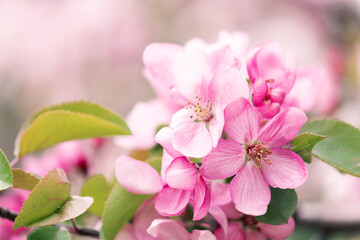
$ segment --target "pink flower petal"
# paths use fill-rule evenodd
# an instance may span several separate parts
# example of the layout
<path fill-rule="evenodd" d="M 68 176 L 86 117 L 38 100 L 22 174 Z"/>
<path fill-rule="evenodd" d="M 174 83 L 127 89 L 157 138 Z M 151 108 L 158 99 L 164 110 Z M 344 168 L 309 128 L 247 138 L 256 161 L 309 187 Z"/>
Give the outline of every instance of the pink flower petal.
<path fill-rule="evenodd" d="M 262 166 L 261 171 L 267 183 L 273 187 L 278 188 L 284 189 L 291 188 L 291 189 L 296 188 L 300 186 L 304 183 L 307 178 L 308 172 L 307 167 L 302 158 L 298 155 L 292 151 L 278 148 L 276 149 L 272 149 L 272 154 L 268 155 L 268 159 L 272 162 L 269 165 L 263 162 L 261 166 Z"/>
<path fill-rule="evenodd" d="M 196 96 L 200 97 L 205 99 L 207 94 L 210 82 L 213 77 L 213 73 L 210 62 L 206 54 L 202 51 L 198 50 L 193 50 L 195 51 L 182 52 L 178 54 L 173 64 L 172 68 L 172 72 L 175 78 L 175 86 L 177 91 L 191 102 L 193 103 L 196 102 Z"/>
<path fill-rule="evenodd" d="M 170 240 L 168 239 L 176 240 L 190 239 L 190 235 L 186 230 L 186 229 L 174 220 L 166 219 L 155 219 L 150 226 L 147 231 L 150 235 L 154 237 L 158 240 Z"/>
<path fill-rule="evenodd" d="M 245 78 L 242 77 L 240 72 L 234 68 L 228 68 L 222 72 L 211 81 L 209 89 L 210 89 L 210 101 L 216 103 L 224 108 L 229 104 L 236 100 L 240 98 L 240 97 L 249 98 L 249 86 Z"/>
<path fill-rule="evenodd" d="M 195 230 L 197 229 L 193 230 L 191 236 L 191 240 L 217 240 L 215 236 L 208 230 Z"/>
<path fill-rule="evenodd" d="M 161 164 L 161 178 L 163 182 L 163 185 L 167 185 L 166 182 L 166 176 L 165 174 L 167 169 L 173 160 L 174 158 L 168 154 L 166 150 L 163 151 L 163 152 Z"/>
<path fill-rule="evenodd" d="M 267 237 L 262 233 L 258 231 L 254 230 L 248 230 L 246 233 L 246 240 L 267 240 Z"/>
<path fill-rule="evenodd" d="M 267 103 L 260 103 L 260 104 L 256 106 L 258 111 L 259 111 L 264 118 L 270 119 L 272 118 L 280 112 L 280 104 L 276 102 L 274 102 L 269 104 Z"/>
<path fill-rule="evenodd" d="M 157 197 L 154 197 L 147 201 L 146 201 L 136 213 L 133 219 L 133 226 L 134 232 L 138 240 L 139 239 L 143 239 L 150 240 L 155 239 L 147 233 L 147 229 L 149 228 L 151 224 L 154 219 L 160 219 L 165 218 L 158 213 L 155 208 L 154 205 L 156 198 Z"/>
<path fill-rule="evenodd" d="M 266 83 L 262 81 L 258 81 L 254 83 L 253 90 L 253 102 L 255 106 L 261 104 L 265 97 L 268 93 L 268 88 L 267 83 Z"/>
<path fill-rule="evenodd" d="M 258 114 L 254 108 L 247 99 L 242 98 L 230 104 L 229 104 L 225 110 L 225 124 L 224 129 L 231 138 L 237 142 L 242 144 L 247 143 L 252 143 L 257 136 L 260 126 L 260 119 Z"/>
<path fill-rule="evenodd" d="M 155 139 L 155 141 L 161 145 L 166 151 L 171 156 L 174 158 L 181 156 L 182 156 L 182 154 L 175 150 L 173 147 L 171 139 L 171 135 L 173 131 L 174 130 L 168 127 L 164 127 L 156 134 Z"/>
<path fill-rule="evenodd" d="M 211 135 L 207 128 L 205 122 L 188 122 L 176 128 L 175 128 L 171 136 L 174 149 L 180 152 L 184 155 L 189 157 L 200 158 L 206 156 L 211 150 L 213 145 Z"/>
<path fill-rule="evenodd" d="M 214 147 L 216 147 L 221 136 L 223 132 L 224 122 L 224 110 L 219 107 L 215 107 L 215 113 L 212 119 L 210 120 L 209 125 L 209 131 L 212 137 L 213 148 Z"/>
<path fill-rule="evenodd" d="M 198 173 L 195 167 L 184 157 L 178 157 L 171 162 L 165 173 L 165 177 L 166 181 L 171 188 L 173 188 L 185 190 L 193 190 L 197 181 L 197 175 Z"/>
<path fill-rule="evenodd" d="M 159 192 L 162 188 L 162 184 L 161 179 L 157 171 L 148 164 L 144 162 L 136 160 L 132 158 L 125 156 L 121 156 L 116 162 L 116 166 L 115 171 L 118 182 L 126 188 L 130 192 L 136 194 L 153 194 Z"/>
<path fill-rule="evenodd" d="M 209 212 L 214 219 L 220 224 L 222 231 L 225 237 L 228 233 L 228 222 L 227 218 L 225 214 L 221 208 L 215 204 L 211 203 L 213 204 L 210 205 Z"/>
<path fill-rule="evenodd" d="M 243 147 L 238 143 L 232 140 L 228 139 L 229 140 L 220 139 L 217 147 L 212 150 L 208 155 L 204 157 L 203 164 L 199 172 L 207 178 L 212 179 L 224 179 L 228 177 L 234 176 L 240 169 L 244 163 L 245 157 Z"/>
<path fill-rule="evenodd" d="M 147 102 L 138 102 L 127 116 L 126 121 L 133 134 L 129 136 L 120 136 L 115 138 L 116 143 L 120 146 L 126 149 L 147 149 L 152 148 L 155 144 L 154 140 L 156 129 L 159 125 L 164 124 L 170 123 L 172 113 L 166 105 L 159 99 L 155 99 Z M 155 112 L 158 114 L 153 114 Z"/>
<path fill-rule="evenodd" d="M 252 215 L 256 216 L 265 214 L 269 203 L 271 198 L 270 189 L 268 185 L 265 181 L 259 169 L 254 166 L 248 166 L 252 163 L 248 163 L 246 166 L 242 167 L 235 177 L 233 179 L 230 184 L 230 193 L 234 203 L 237 210 L 246 214 Z"/>
<path fill-rule="evenodd" d="M 188 203 L 189 203 L 192 191 L 187 191 L 178 189 L 174 189 L 167 186 L 161 190 L 157 196 L 157 199 L 155 203 L 155 207 L 156 209 L 161 215 L 166 216 L 176 216 L 180 214 L 184 210 Z"/>
<path fill-rule="evenodd" d="M 303 111 L 299 109 L 295 108 L 289 108 L 284 110 L 278 114 L 268 122 L 264 126 L 261 130 L 259 134 L 258 140 L 265 142 L 270 148 L 275 147 L 280 147 L 288 143 L 295 137 L 302 126 L 307 120 L 307 118 Z"/>
<path fill-rule="evenodd" d="M 161 43 L 154 43 L 149 45 L 148 45 L 144 51 L 143 57 L 143 61 L 151 76 L 155 81 L 161 85 L 169 88 L 174 85 L 174 79 L 171 70 L 174 60 L 179 53 L 183 51 L 183 48 L 180 46 L 175 44 Z M 154 89 L 157 90 L 156 86 Z"/>
<path fill-rule="evenodd" d="M 225 236 L 222 227 L 215 230 L 215 235 L 217 240 L 248 240 L 245 235 L 245 233 L 242 228 L 239 222 L 230 222 L 228 226 L 228 228 L 227 232 L 228 232 L 227 236 Z"/>
<path fill-rule="evenodd" d="M 211 194 L 210 191 L 210 187 L 206 185 L 205 181 L 204 181 L 203 177 L 200 176 L 195 186 L 193 198 L 194 215 L 193 220 L 196 221 L 202 219 L 208 212 L 210 204 L 210 198 Z"/>
<path fill-rule="evenodd" d="M 218 205 L 224 205 L 230 202 L 232 202 L 229 189 L 229 184 L 222 183 L 218 182 L 213 182 L 211 185 L 211 199 L 212 203 L 214 203 Z"/>
<path fill-rule="evenodd" d="M 292 233 L 295 227 L 295 223 L 293 218 L 290 218 L 287 224 L 279 225 L 272 225 L 261 223 L 257 223 L 259 224 L 256 226 L 260 228 L 262 233 L 268 237 L 268 238 L 276 240 L 280 240 L 287 239 Z"/>
<path fill-rule="evenodd" d="M 122 228 L 120 232 L 116 235 L 115 240 L 137 240 L 137 238 L 135 234 L 135 232 L 132 225 L 130 223 L 126 223 Z M 14 240 L 12 237 L 11 240 Z M 22 239 L 21 237 L 20 239 Z"/>

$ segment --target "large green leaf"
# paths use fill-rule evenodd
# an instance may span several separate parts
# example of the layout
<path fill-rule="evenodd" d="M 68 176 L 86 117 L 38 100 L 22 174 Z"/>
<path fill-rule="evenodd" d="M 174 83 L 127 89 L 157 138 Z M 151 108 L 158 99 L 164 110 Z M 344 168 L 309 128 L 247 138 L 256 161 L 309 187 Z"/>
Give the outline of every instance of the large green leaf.
<path fill-rule="evenodd" d="M 150 199 L 154 195 L 145 195 L 133 194 L 129 192 L 122 186 L 118 183 L 116 183 L 111 192 L 105 204 L 105 208 L 103 214 L 103 223 L 101 231 L 102 237 L 106 240 L 113 240 L 117 234 L 126 223 L 129 222 L 139 208 L 146 200 Z M 153 158 L 146 161 L 159 172 L 161 164 L 161 158 Z"/>
<path fill-rule="evenodd" d="M 44 227 L 38 228 L 28 234 L 27 240 L 71 240 L 71 236 L 69 232 L 66 229 L 57 227 L 55 226 L 48 226 Z"/>
<path fill-rule="evenodd" d="M 322 136 L 311 133 L 306 132 L 300 134 L 293 139 L 290 143 L 295 147 L 291 150 L 301 156 L 304 161 L 308 163 L 312 163 L 312 157 L 311 152 L 314 146 L 318 143 L 326 138 L 325 136 Z"/>
<path fill-rule="evenodd" d="M 39 182 L 30 194 L 23 205 L 21 210 L 14 223 L 14 230 L 20 227 L 25 226 L 27 227 L 49 216 L 59 209 L 69 199 L 70 195 L 70 184 L 66 176 L 64 171 L 61 169 L 53 169 Z"/>
<path fill-rule="evenodd" d="M 295 210 L 297 205 L 297 197 L 296 192 L 292 189 L 284 189 L 274 188 L 270 187 L 271 191 L 271 200 L 268 206 L 268 209 L 265 215 L 255 217 L 258 221 L 269 224 L 274 225 L 281 225 L 287 223 L 290 218 Z"/>
<path fill-rule="evenodd" d="M 349 174 L 360 177 L 360 130 L 348 124 L 338 120 L 332 119 L 324 119 L 312 121 L 307 123 L 301 128 L 300 132 L 310 132 L 321 135 L 327 136 L 327 138 L 315 145 L 312 151 L 313 156 L 338 169 Z"/>
<path fill-rule="evenodd" d="M 12 186 L 13 182 L 13 178 L 11 169 L 8 161 L 6 157 L 2 151 L 0 149 L 0 191 L 8 188 Z"/>
<path fill-rule="evenodd" d="M 23 189 L 27 190 L 32 191 L 35 186 L 40 182 L 41 178 L 38 176 L 28 172 L 24 171 L 21 169 L 12 169 L 13 177 L 13 187 L 16 188 Z"/>
<path fill-rule="evenodd" d="M 105 202 L 111 190 L 111 186 L 107 181 L 103 175 L 100 174 L 98 175 L 93 176 L 86 180 L 81 189 L 80 194 L 82 196 L 89 196 L 93 198 L 94 202 L 89 209 L 89 211 L 99 216 L 101 216 L 102 215 L 105 204 Z"/>
<path fill-rule="evenodd" d="M 57 105 L 43 109 L 32 115 L 24 124 L 17 138 L 15 149 L 15 155 L 21 157 L 26 154 L 43 149 L 64 141 L 108 136 L 132 134 L 122 118 L 109 110 L 94 103 L 82 101 L 72 102 Z"/>

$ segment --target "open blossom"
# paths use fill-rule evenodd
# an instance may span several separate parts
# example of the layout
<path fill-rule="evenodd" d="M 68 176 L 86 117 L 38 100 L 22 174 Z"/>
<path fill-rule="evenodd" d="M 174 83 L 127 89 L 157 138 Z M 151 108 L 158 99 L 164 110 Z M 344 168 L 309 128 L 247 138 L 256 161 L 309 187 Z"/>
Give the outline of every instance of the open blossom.
<path fill-rule="evenodd" d="M 248 97 L 249 93 L 247 82 L 241 76 L 240 72 L 234 68 L 227 68 L 215 75 L 208 56 L 202 51 L 190 51 L 180 53 L 176 58 L 172 68 L 175 79 L 175 84 L 176 92 L 188 103 L 185 107 L 173 115 L 170 126 L 174 129 L 171 138 L 174 148 L 184 155 L 191 157 L 203 157 L 211 151 L 212 147 L 216 146 L 223 130 L 224 122 L 224 109 L 230 103 L 240 97 Z"/>
<path fill-rule="evenodd" d="M 296 77 L 295 72 L 284 64 L 281 57 L 282 51 L 281 45 L 275 42 L 270 42 L 257 48 L 250 57 L 247 64 L 247 68 L 250 80 L 253 85 L 253 103 L 264 118 L 271 118 L 280 112 L 280 108 L 287 94 L 294 85 Z"/>
<path fill-rule="evenodd" d="M 230 193 L 237 210 L 246 214 L 255 215 L 261 215 L 265 214 L 271 197 L 269 186 L 285 189 L 298 187 L 303 184 L 307 177 L 307 168 L 301 157 L 292 151 L 281 148 L 287 144 L 295 137 L 302 125 L 306 122 L 307 118 L 301 110 L 294 108 L 289 108 L 281 112 L 260 128 L 260 118 L 257 112 L 247 99 L 241 98 L 228 106 L 225 111 L 225 124 L 224 129 L 231 139 L 220 140 L 218 146 L 211 151 L 211 153 L 204 158 L 202 167 L 200 171 L 206 178 L 213 179 L 224 179 L 235 175 L 230 184 Z"/>

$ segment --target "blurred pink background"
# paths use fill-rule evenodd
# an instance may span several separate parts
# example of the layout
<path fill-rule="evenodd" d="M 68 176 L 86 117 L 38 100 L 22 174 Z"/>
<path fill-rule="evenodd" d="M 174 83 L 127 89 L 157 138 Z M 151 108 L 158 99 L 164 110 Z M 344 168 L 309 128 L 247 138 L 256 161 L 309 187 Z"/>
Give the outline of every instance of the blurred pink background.
<path fill-rule="evenodd" d="M 318 87 L 329 89 L 322 98 L 330 101 L 316 101 L 314 116 L 329 115 L 344 120 L 360 128 L 360 2 L 356 0 L 309 0 L 297 1 L 275 0 L 170 0 L 76 0 L 0 0 L 0 145 L 10 160 L 13 158 L 13 143 L 21 124 L 30 113 L 43 106 L 67 100 L 88 99 L 110 107 L 124 116 L 130 111 L 136 102 L 153 99 L 155 95 L 143 74 L 142 54 L 145 47 L 151 42 L 170 42 L 183 45 L 192 38 L 200 38 L 208 42 L 216 41 L 221 30 L 240 31 L 249 34 L 251 47 L 270 40 L 280 41 L 289 57 L 289 61 L 301 68 L 320 65 L 330 73 L 323 81 L 319 80 Z M 345 178 L 335 170 L 326 166 L 321 162 L 310 166 L 310 175 L 315 176 L 299 192 L 299 197 L 306 206 L 306 201 L 321 201 L 328 200 L 332 203 L 344 201 L 344 197 L 335 197 L 337 193 L 330 194 L 327 190 L 334 186 L 326 176 L 338 179 Z M 360 199 L 360 181 L 352 177 L 345 177 L 353 190 L 341 193 L 341 185 L 338 194 L 353 199 Z M 303 210 L 306 214 L 313 212 L 309 204 Z M 352 220 L 360 222 L 360 215 L 353 216 Z M 351 202 L 360 209 L 358 200 Z M 328 211 L 327 205 L 323 205 L 323 211 Z M 301 86 L 306 90 L 308 85 Z"/>

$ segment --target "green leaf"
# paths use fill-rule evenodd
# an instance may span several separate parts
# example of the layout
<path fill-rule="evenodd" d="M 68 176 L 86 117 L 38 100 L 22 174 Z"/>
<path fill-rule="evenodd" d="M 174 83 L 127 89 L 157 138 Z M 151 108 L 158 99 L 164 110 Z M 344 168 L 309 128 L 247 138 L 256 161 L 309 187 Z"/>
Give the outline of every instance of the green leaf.
<path fill-rule="evenodd" d="M 36 175 L 22 170 L 23 169 L 12 169 L 13 179 L 13 187 L 16 188 L 23 189 L 27 190 L 32 191 L 35 186 L 39 183 L 41 179 L 40 177 Z"/>
<path fill-rule="evenodd" d="M 111 186 L 107 181 L 103 175 L 99 174 L 91 177 L 85 181 L 80 191 L 80 195 L 83 196 L 89 196 L 93 198 L 94 202 L 89 209 L 89 211 L 99 216 L 101 216 L 105 205 L 105 201 L 106 201 L 111 190 Z"/>
<path fill-rule="evenodd" d="M 139 208 L 146 200 L 150 199 L 153 195 L 145 195 L 133 194 L 129 192 L 122 186 L 117 182 L 116 182 L 105 204 L 105 208 L 103 214 L 103 222 L 101 234 L 103 239 L 108 240 L 113 240 L 117 234 L 126 223 L 129 222 Z M 161 168 L 161 158 L 158 157 L 154 158 L 150 158 L 147 162 L 159 172 Z"/>
<path fill-rule="evenodd" d="M 338 169 L 343 172 L 360 177 L 360 130 L 348 124 L 338 120 L 332 119 L 323 119 L 309 122 L 303 125 L 300 132 L 311 132 L 320 135 L 327 136 L 327 138 L 315 145 L 312 151 L 313 156 Z"/>
<path fill-rule="evenodd" d="M 274 225 L 281 225 L 287 223 L 290 218 L 295 210 L 297 205 L 297 196 L 296 192 L 292 189 L 284 189 L 274 188 L 270 187 L 271 191 L 271 200 L 268 206 L 268 209 L 265 215 L 255 217 L 258 221 L 269 224 Z"/>
<path fill-rule="evenodd" d="M 71 236 L 69 232 L 66 229 L 53 226 L 46 226 L 48 227 L 44 227 L 38 228 L 33 231 L 28 235 L 27 240 L 71 240 Z"/>
<path fill-rule="evenodd" d="M 131 133 L 128 127 L 122 118 L 109 110 L 94 103 L 82 101 L 78 101 L 61 104 L 46 108 L 32 115 L 23 125 L 22 129 L 18 135 L 15 147 L 15 155 L 18 157 L 22 157 L 23 155 L 49 147 L 61 142 L 70 140 L 92 138 L 119 135 L 127 135 Z"/>
<path fill-rule="evenodd" d="M 311 151 L 315 145 L 326 138 L 326 136 L 317 135 L 312 133 L 305 132 L 305 133 L 300 134 L 297 136 L 290 142 L 294 147 L 294 148 L 290 150 L 296 153 L 301 156 L 303 160 L 307 163 L 311 163 L 312 161 Z"/>
<path fill-rule="evenodd" d="M 12 173 L 11 168 L 7 159 L 3 152 L 0 149 L 0 191 L 6 189 L 13 186 L 13 177 Z"/>
<path fill-rule="evenodd" d="M 154 195 L 141 195 L 133 194 L 129 192 L 122 186 L 118 183 L 116 183 L 111 192 L 106 202 L 105 207 L 103 214 L 103 218 L 102 233 L 105 240 L 113 240 L 117 234 L 121 229 L 134 215 L 139 208 L 146 200 L 150 199 Z"/>
<path fill-rule="evenodd" d="M 61 169 L 53 169 L 39 182 L 30 194 L 23 205 L 21 210 L 14 223 L 14 230 L 20 227 L 25 226 L 27 227 L 49 216 L 59 209 L 69 199 L 70 195 L 70 184 L 66 176 L 64 171 Z"/>
<path fill-rule="evenodd" d="M 34 227 L 45 226 L 54 224 L 66 221 L 77 217 L 85 212 L 91 206 L 93 202 L 93 198 L 89 197 L 88 197 L 71 196 L 60 208 L 47 217 L 33 223 L 28 226 L 29 227 Z"/>

